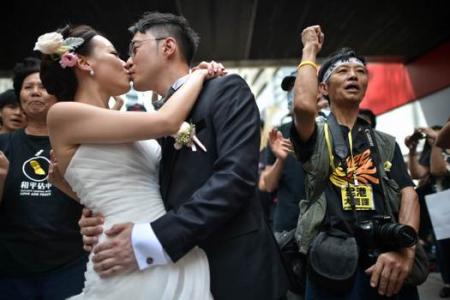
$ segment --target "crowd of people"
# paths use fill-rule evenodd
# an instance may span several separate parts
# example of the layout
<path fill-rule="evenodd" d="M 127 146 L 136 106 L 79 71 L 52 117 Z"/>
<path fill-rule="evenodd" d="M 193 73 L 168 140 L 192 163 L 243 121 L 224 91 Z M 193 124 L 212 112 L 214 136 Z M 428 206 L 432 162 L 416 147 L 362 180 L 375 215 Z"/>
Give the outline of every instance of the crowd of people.
<path fill-rule="evenodd" d="M 428 263 L 436 246 L 435 266 L 441 272 L 444 283 L 439 296 L 450 297 L 449 239 L 436 240 L 424 199 L 425 195 L 450 188 L 450 121 L 442 127 L 419 128 L 404 140 L 409 150 L 407 166 L 395 138 L 376 130 L 376 117 L 370 110 L 359 109 L 368 85 L 367 62 L 352 49 L 339 49 L 328 57 L 319 68 L 316 61 L 326 37 L 318 25 L 305 28 L 301 35 L 301 60 L 296 71 L 283 79 L 281 87 L 286 93 L 290 120 L 269 132 L 269 146 L 260 152 L 261 122 L 255 100 L 246 82 L 239 75 L 229 75 L 222 65 L 213 61 L 189 68 L 200 40 L 185 18 L 170 14 L 149 11 L 130 28 L 132 36 L 128 61 L 123 61 L 110 41 L 88 25 L 69 25 L 38 37 L 34 48 L 41 58 L 26 58 L 15 66 L 12 89 L 0 94 L 1 131 L 0 143 L 0 299 L 275 299 L 419 299 L 417 287 L 425 281 L 431 268 Z M 152 91 L 162 96 L 154 101 L 155 111 L 119 111 L 123 101 L 118 97 L 130 90 L 130 80 L 137 91 Z M 117 106 L 109 108 L 110 97 L 116 97 Z M 419 156 L 418 145 L 422 140 L 425 144 Z"/>

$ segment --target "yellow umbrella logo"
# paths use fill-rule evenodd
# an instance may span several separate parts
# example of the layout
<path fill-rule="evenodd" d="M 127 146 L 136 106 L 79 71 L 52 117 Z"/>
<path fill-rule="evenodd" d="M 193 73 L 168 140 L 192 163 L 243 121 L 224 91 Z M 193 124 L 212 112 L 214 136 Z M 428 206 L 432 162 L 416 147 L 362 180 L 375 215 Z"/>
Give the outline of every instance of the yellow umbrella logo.
<path fill-rule="evenodd" d="M 46 173 L 37 160 L 32 160 L 31 159 L 30 164 L 33 169 L 35 174 L 38 175 L 46 175 Z"/>
<path fill-rule="evenodd" d="M 41 149 L 32 157 L 24 162 L 22 166 L 22 171 L 25 176 L 30 180 L 37 182 L 42 182 L 48 179 L 48 173 L 49 165 L 51 164 L 50 159 L 43 155 L 44 150 Z"/>

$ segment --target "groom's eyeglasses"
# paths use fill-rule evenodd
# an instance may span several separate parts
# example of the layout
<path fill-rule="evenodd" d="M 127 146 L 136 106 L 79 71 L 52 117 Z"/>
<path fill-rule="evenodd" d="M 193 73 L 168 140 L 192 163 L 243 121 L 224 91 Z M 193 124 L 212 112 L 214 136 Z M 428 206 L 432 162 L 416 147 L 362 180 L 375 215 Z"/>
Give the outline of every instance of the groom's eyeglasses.
<path fill-rule="evenodd" d="M 131 41 L 129 45 L 129 53 L 128 53 L 130 57 L 134 57 L 136 53 L 137 48 L 138 48 L 145 42 L 151 40 L 157 41 L 166 39 L 166 37 L 160 37 L 158 38 L 151 38 L 140 40 Z"/>

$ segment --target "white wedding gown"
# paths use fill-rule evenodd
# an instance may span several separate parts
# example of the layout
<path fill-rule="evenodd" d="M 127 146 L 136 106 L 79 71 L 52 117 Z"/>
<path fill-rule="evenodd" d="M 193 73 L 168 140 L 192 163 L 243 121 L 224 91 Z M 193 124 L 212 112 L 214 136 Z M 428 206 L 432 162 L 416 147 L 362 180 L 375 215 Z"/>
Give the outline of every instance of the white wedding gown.
<path fill-rule="evenodd" d="M 148 223 L 163 215 L 165 210 L 160 193 L 159 184 L 159 170 L 160 148 L 155 139 L 127 144 L 101 145 L 81 145 L 73 157 L 67 169 L 64 177 L 78 195 L 82 204 L 94 211 L 102 214 L 105 218 L 104 229 L 108 229 L 115 224 L 127 222 L 142 223 Z M 91 259 L 88 263 L 85 275 L 85 286 L 82 293 L 70 299 L 118 299 L 122 300 L 157 299 L 173 299 L 196 300 L 211 299 L 208 262 L 205 254 L 200 248 L 195 248 L 176 263 L 148 268 L 144 271 L 138 271 L 105 279 L 100 278 L 94 270 Z M 100 237 L 100 243 L 107 238 L 103 233 Z"/>

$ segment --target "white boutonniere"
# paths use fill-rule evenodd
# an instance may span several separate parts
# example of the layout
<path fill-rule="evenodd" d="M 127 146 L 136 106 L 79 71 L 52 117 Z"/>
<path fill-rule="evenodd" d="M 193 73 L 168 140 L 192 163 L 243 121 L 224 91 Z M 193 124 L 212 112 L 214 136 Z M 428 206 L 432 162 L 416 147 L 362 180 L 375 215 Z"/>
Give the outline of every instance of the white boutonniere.
<path fill-rule="evenodd" d="M 197 146 L 205 152 L 207 152 L 206 148 L 200 141 L 196 136 L 195 125 L 191 123 L 183 122 L 180 128 L 176 134 L 171 136 L 175 139 L 175 141 L 174 148 L 178 150 L 179 150 L 184 146 L 188 147 L 192 149 L 192 151 L 197 151 Z"/>

